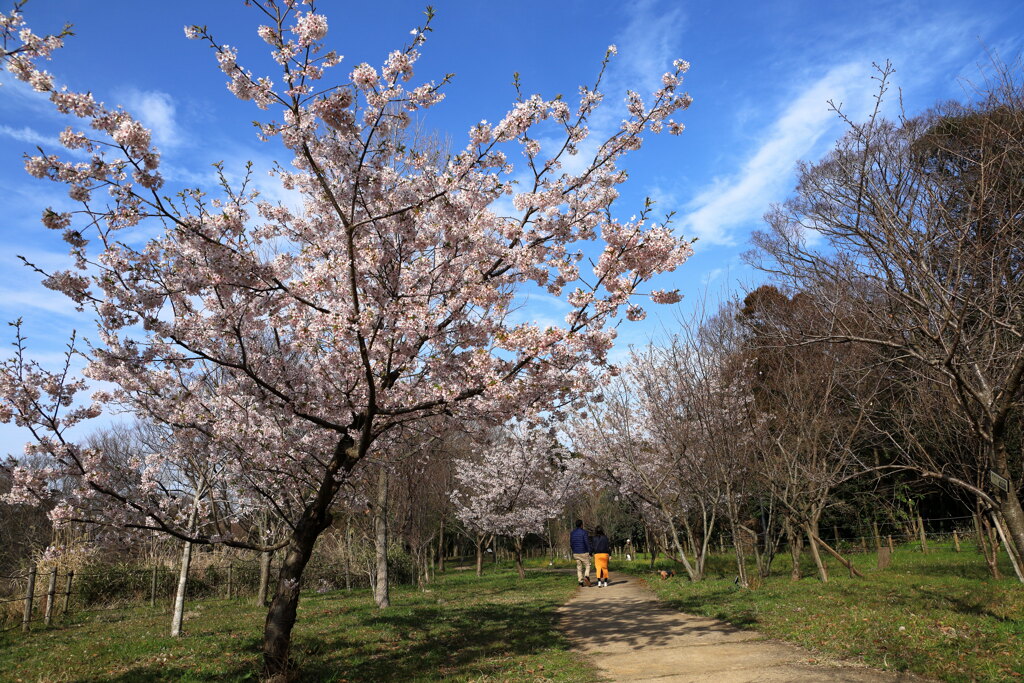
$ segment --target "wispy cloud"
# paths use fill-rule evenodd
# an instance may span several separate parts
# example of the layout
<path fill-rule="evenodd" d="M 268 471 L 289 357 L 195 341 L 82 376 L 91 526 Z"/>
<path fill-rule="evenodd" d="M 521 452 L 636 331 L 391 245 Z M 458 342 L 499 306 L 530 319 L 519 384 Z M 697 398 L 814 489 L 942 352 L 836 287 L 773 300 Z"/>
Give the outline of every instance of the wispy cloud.
<path fill-rule="evenodd" d="M 736 229 L 758 219 L 771 202 L 784 195 L 789 188 L 795 163 L 813 152 L 827 135 L 837 133 L 839 121 L 826 102 L 831 99 L 844 102 L 858 113 L 871 98 L 873 82 L 864 64 L 846 63 L 831 68 L 825 75 L 798 92 L 763 134 L 760 142 L 734 173 L 717 178 L 699 192 L 688 204 L 683 222 L 685 234 L 695 236 L 710 244 L 734 244 L 736 237 Z"/>
<path fill-rule="evenodd" d="M 59 139 L 45 135 L 27 126 L 17 128 L 0 123 L 0 134 L 14 139 L 34 145 L 38 145 L 47 148 L 60 147 Z"/>
<path fill-rule="evenodd" d="M 172 97 L 167 93 L 159 91 L 146 91 L 133 88 L 128 88 L 119 92 L 117 99 L 122 102 L 126 110 L 139 119 L 152 132 L 154 141 L 158 146 L 166 149 L 180 145 L 183 140 L 181 131 L 176 119 L 176 108 Z"/>
<path fill-rule="evenodd" d="M 49 313 L 70 317 L 74 317 L 78 315 L 73 302 L 64 295 L 41 287 L 23 288 L 0 287 L 0 311 L 5 319 L 10 319 L 22 316 L 32 310 L 39 310 Z"/>
<path fill-rule="evenodd" d="M 15 110 L 23 113 L 27 111 L 39 114 L 54 115 L 54 110 L 46 93 L 39 92 L 26 83 L 18 80 L 6 72 L 0 72 L 0 106 L 5 109 Z"/>
<path fill-rule="evenodd" d="M 684 206 L 684 233 L 698 237 L 706 244 L 732 246 L 746 238 L 746 228 L 758 222 L 771 203 L 781 201 L 792 188 L 796 161 L 821 157 L 830 142 L 843 133 L 843 124 L 829 107 L 828 100 L 841 104 L 845 113 L 855 120 L 864 119 L 873 105 L 878 85 L 872 63 L 891 59 L 896 68 L 896 78 L 881 111 L 886 117 L 897 115 L 901 98 L 912 108 L 928 106 L 931 102 L 918 100 L 917 91 L 935 92 L 937 82 L 954 80 L 964 67 L 976 75 L 978 58 L 984 52 L 979 42 L 988 30 L 981 17 L 944 13 L 922 23 L 918 16 L 897 12 L 864 23 L 859 31 L 847 26 L 832 27 L 837 33 L 824 41 L 829 45 L 811 44 L 813 54 L 829 55 L 823 47 L 831 46 L 830 60 L 820 64 L 808 61 L 809 52 L 796 50 L 784 57 L 789 61 L 811 66 L 795 67 L 790 81 L 798 85 L 772 102 L 760 103 L 760 107 L 776 107 L 777 115 L 762 127 L 751 150 L 742 156 L 734 169 L 719 176 L 697 191 Z M 885 36 L 900 35 L 898 46 L 885 41 Z"/>
<path fill-rule="evenodd" d="M 517 296 L 509 316 L 509 320 L 514 323 L 529 323 L 544 327 L 565 327 L 565 316 L 571 307 L 568 303 L 557 297 L 544 293 L 539 289 L 532 291 L 527 291 Z"/>
<path fill-rule="evenodd" d="M 679 47 L 679 37 L 685 33 L 686 18 L 681 6 L 665 2 L 660 6 L 653 0 L 643 0 L 629 6 L 629 20 L 617 38 L 620 56 L 613 60 L 609 76 L 609 82 L 611 93 L 630 88 L 643 94 L 651 92 L 661 87 L 660 76 L 670 69 L 674 59 L 681 57 L 677 52 Z"/>

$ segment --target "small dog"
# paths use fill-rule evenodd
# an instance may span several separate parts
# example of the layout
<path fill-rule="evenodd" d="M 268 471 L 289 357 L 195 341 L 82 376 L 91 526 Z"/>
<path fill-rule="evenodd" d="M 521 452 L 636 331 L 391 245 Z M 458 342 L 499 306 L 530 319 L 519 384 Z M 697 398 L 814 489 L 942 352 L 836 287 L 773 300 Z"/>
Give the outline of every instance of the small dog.
<path fill-rule="evenodd" d="M 593 584 L 589 576 L 585 576 L 583 579 L 583 585 L 586 587 L 591 587 Z"/>
<path fill-rule="evenodd" d="M 675 572 L 672 570 L 660 570 L 659 574 L 662 580 L 666 580 L 675 576 Z"/>

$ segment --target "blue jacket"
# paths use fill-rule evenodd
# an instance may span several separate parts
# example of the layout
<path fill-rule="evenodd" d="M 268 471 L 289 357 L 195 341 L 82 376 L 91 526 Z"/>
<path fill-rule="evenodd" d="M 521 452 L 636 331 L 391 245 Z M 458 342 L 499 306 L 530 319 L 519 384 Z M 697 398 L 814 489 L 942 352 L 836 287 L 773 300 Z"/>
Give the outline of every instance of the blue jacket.
<path fill-rule="evenodd" d="M 589 540 L 587 531 L 581 527 L 574 529 L 570 535 L 570 545 L 571 549 L 574 554 L 585 553 L 591 552 Z"/>

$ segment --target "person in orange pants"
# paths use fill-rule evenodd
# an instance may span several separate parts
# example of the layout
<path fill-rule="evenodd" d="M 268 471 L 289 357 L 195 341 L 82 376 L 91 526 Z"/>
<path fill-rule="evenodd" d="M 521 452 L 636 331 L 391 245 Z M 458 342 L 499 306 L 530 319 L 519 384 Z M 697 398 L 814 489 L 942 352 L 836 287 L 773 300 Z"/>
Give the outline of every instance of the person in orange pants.
<path fill-rule="evenodd" d="M 591 540 L 591 547 L 594 558 L 598 581 L 598 587 L 607 587 L 609 575 L 608 572 L 610 552 L 610 543 L 601 526 L 596 526 L 594 537 Z"/>

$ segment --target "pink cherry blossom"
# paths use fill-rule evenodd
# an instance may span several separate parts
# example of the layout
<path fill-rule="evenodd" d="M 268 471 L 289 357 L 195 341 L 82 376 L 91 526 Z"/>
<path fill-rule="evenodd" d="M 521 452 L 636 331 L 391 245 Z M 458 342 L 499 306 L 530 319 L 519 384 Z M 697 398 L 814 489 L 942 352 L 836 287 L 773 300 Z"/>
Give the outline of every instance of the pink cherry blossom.
<path fill-rule="evenodd" d="M 282 187 L 302 195 L 301 206 L 290 209 L 266 201 L 246 184 L 232 186 L 218 165 L 221 182 L 196 190 L 169 182 L 149 132 L 130 112 L 98 102 L 87 91 L 54 86 L 37 66 L 60 42 L 25 32 L 20 15 L 5 15 L 1 59 L 12 73 L 45 89 L 56 110 L 78 121 L 61 139 L 72 150 L 88 150 L 90 159 L 68 161 L 48 151 L 26 159 L 27 172 L 65 186 L 81 206 L 74 214 L 44 213 L 45 226 L 62 230 L 72 268 L 47 274 L 43 283 L 91 312 L 97 328 L 85 361 L 87 378 L 113 387 L 78 409 L 83 383 L 14 359 L 0 372 L 1 417 L 36 430 L 32 451 L 54 463 L 40 481 L 26 479 L 18 490 L 40 495 L 57 480 L 74 483 L 60 517 L 170 534 L 193 542 L 267 548 L 235 533 L 233 521 L 272 507 L 294 531 L 277 545 L 297 560 L 284 566 L 267 623 L 281 624 L 297 605 L 302 569 L 345 486 L 393 428 L 444 414 L 481 424 L 528 418 L 581 397 L 617 371 L 607 362 L 622 316 L 637 320 L 641 310 L 630 301 L 649 279 L 683 265 L 693 249 L 646 205 L 638 217 L 622 221 L 617 186 L 627 181 L 621 162 L 691 100 L 678 92 L 681 66 L 649 97 L 628 93 L 628 116 L 572 174 L 558 169 L 593 135 L 589 120 L 604 98 L 600 77 L 573 104 L 532 94 L 514 103 L 494 125 L 482 121 L 448 157 L 414 134 L 411 112 L 440 105 L 450 80 L 411 82 L 430 26 L 420 26 L 410 46 L 391 52 L 383 65 L 358 64 L 337 87 L 311 87 L 309 81 L 328 78 L 341 59 L 322 45 L 328 21 L 309 6 L 255 1 L 273 18 L 260 32 L 281 70 L 277 81 L 244 68 L 235 49 L 217 42 L 204 26 L 186 27 L 187 36 L 210 44 L 232 94 L 260 108 L 259 134 L 288 156 L 274 172 Z M 134 413 L 149 422 L 172 426 L 161 454 L 126 466 L 100 448 L 67 441 L 65 427 L 93 416 L 101 406 Z M 497 446 L 541 478 L 531 486 L 553 499 L 574 465 L 549 441 L 522 434 Z M 540 289 L 568 298 L 573 309 L 563 326 L 519 322 L 512 313 L 515 296 Z M 268 629 L 265 653 L 268 671 L 287 664 L 288 628 Z M 503 525 L 521 535 L 550 511 L 537 498 Z M 555 121 L 564 133 L 562 143 L 538 145 L 543 124 Z M 189 472 L 185 498 L 163 486 L 167 477 Z M 596 242 L 602 251 L 593 268 L 583 260 L 582 247 Z M 498 215 L 495 202 L 511 197 L 516 216 Z M 123 237 L 136 226 L 154 235 L 143 243 Z M 653 292 L 655 303 L 678 301 L 677 292 Z M 203 523 L 196 529 L 185 511 L 194 507 Z M 515 185 L 520 163 L 530 181 Z"/>

